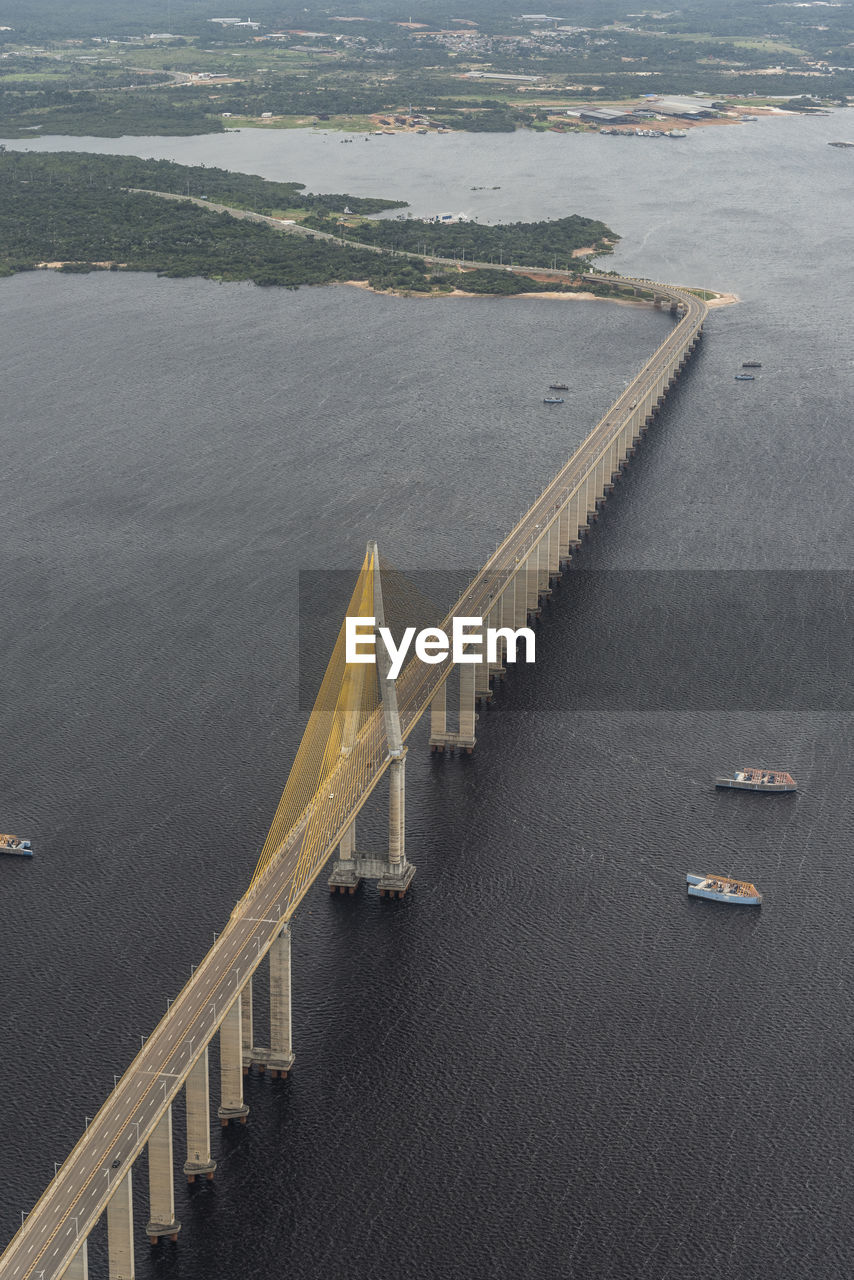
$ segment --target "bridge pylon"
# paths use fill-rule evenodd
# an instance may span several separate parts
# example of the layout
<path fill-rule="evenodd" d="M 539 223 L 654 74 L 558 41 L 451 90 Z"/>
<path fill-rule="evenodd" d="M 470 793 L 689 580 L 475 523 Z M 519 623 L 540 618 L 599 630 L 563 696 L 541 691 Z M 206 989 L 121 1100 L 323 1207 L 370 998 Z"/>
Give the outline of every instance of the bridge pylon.
<path fill-rule="evenodd" d="M 384 645 L 377 647 L 377 667 L 389 762 L 389 800 L 388 847 L 386 856 L 359 852 L 356 843 L 356 818 L 349 824 L 339 844 L 339 856 L 333 866 L 328 882 L 330 892 L 354 893 L 363 879 L 376 879 L 381 896 L 403 898 L 417 870 L 405 857 L 405 764 L 407 749 L 403 742 L 397 695 L 396 680 L 390 676 L 390 658 Z M 376 629 L 386 625 L 379 554 L 376 541 L 367 543 L 366 560 L 373 564 L 373 607 Z M 355 725 L 350 738 L 345 730 L 340 753 L 345 754 L 352 748 L 355 731 Z"/>

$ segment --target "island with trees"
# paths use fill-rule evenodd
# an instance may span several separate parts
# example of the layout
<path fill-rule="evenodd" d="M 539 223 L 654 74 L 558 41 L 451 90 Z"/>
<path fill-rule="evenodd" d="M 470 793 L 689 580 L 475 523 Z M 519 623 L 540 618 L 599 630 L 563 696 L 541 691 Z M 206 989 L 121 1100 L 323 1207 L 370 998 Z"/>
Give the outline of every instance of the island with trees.
<path fill-rule="evenodd" d="M 619 238 L 606 224 L 574 215 L 552 221 L 492 227 L 472 222 L 442 227 L 412 219 L 371 221 L 369 215 L 401 207 L 399 201 L 341 195 L 312 195 L 298 182 L 271 182 L 256 176 L 166 161 L 79 153 L 34 153 L 0 150 L 0 274 L 7 275 L 51 265 L 68 272 L 101 269 L 157 272 L 163 275 L 286 286 L 362 281 L 377 289 L 422 293 L 470 292 L 503 295 L 525 292 L 590 289 L 577 278 L 531 278 L 520 267 L 587 269 L 587 258 L 572 258 L 579 249 L 605 250 Z M 216 204 L 233 208 L 234 214 L 206 206 Z"/>

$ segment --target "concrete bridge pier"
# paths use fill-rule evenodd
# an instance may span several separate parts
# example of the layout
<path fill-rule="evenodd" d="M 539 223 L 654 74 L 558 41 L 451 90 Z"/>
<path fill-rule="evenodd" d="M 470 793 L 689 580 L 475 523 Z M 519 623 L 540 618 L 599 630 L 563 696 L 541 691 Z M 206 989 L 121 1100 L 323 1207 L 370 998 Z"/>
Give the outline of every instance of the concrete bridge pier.
<path fill-rule="evenodd" d="M 582 523 L 581 514 L 581 508 L 585 499 L 584 494 L 584 486 L 582 482 L 571 495 L 568 502 L 568 553 L 572 555 L 580 546 L 580 527 Z"/>
<path fill-rule="evenodd" d="M 447 691 L 446 682 L 443 681 L 433 696 L 430 706 L 430 746 L 431 752 L 444 752 L 447 741 Z"/>
<path fill-rule="evenodd" d="M 517 568 L 514 578 L 514 612 L 511 624 L 514 630 L 527 624 L 527 603 L 528 593 L 526 564 L 523 559 Z"/>
<path fill-rule="evenodd" d="M 492 698 L 493 694 L 490 682 L 490 665 L 487 658 L 485 640 L 480 661 L 475 667 L 475 700 L 477 705 Z M 485 630 L 497 626 L 498 603 L 496 600 L 485 614 L 484 625 Z"/>
<path fill-rule="evenodd" d="M 475 727 L 477 719 L 475 705 L 475 674 L 476 666 L 472 664 L 460 664 L 459 669 L 460 690 L 459 727 L 458 746 L 471 754 L 476 744 Z"/>
<path fill-rule="evenodd" d="M 177 1240 L 181 1224 L 175 1218 L 173 1157 L 172 1110 L 171 1104 L 162 1115 L 148 1141 L 149 1175 L 149 1194 L 150 1214 L 146 1229 L 151 1244 L 155 1244 L 162 1238 L 167 1237 L 173 1242 Z"/>
<path fill-rule="evenodd" d="M 286 923 L 273 942 L 269 954 L 270 978 L 270 1028 L 271 1042 L 267 1064 L 274 1078 L 287 1077 L 295 1060 L 292 1044 L 291 942 L 291 927 Z"/>
<path fill-rule="evenodd" d="M 241 1027 L 242 1067 L 244 1076 L 248 1074 L 252 1063 L 252 1051 L 254 1036 L 253 1001 L 253 979 L 251 974 L 241 993 Z"/>
<path fill-rule="evenodd" d="M 406 861 L 405 850 L 405 764 L 406 748 L 401 746 L 397 755 L 393 757 L 389 770 L 389 830 L 388 863 L 385 873 L 378 879 L 378 888 L 381 896 L 402 898 L 409 886 L 415 873 L 415 867 Z M 474 718 L 474 688 L 475 666 L 471 665 L 467 668 L 471 673 L 471 699 L 472 715 Z M 462 714 L 461 710 L 460 744 L 464 746 Z M 472 746 L 474 745 L 472 724 Z"/>
<path fill-rule="evenodd" d="M 526 597 L 526 616 L 529 620 L 536 616 L 538 605 L 538 549 L 535 545 L 525 558 L 524 565 L 524 574 Z"/>
<path fill-rule="evenodd" d="M 494 625 L 500 628 L 509 626 L 515 604 L 514 599 L 515 587 L 513 578 L 506 581 L 496 601 L 494 616 Z M 503 640 L 499 639 L 496 649 L 496 659 L 489 667 L 493 690 L 504 677 L 506 648 Z"/>
<path fill-rule="evenodd" d="M 613 492 L 614 487 L 620 477 L 620 456 L 619 437 L 616 436 L 610 447 L 609 453 L 608 468 L 609 481 L 611 488 L 611 492 Z"/>
<path fill-rule="evenodd" d="M 585 491 L 586 495 L 585 502 L 585 514 L 586 532 L 588 532 L 591 525 L 595 523 L 597 517 L 596 502 L 597 495 L 595 481 L 595 466 L 587 475 L 585 483 Z"/>
<path fill-rule="evenodd" d="M 607 497 L 607 485 L 609 481 L 609 477 L 606 473 L 608 464 L 608 455 L 606 451 L 597 463 L 595 472 L 596 478 L 595 484 L 596 488 L 596 504 L 598 509 L 601 509 Z"/>
<path fill-rule="evenodd" d="M 560 577 L 561 571 L 560 536 L 559 514 L 554 519 L 549 529 L 549 553 L 548 568 L 550 584 L 557 582 Z"/>
<path fill-rule="evenodd" d="M 243 1056 L 241 995 L 239 994 L 228 1011 L 220 1027 L 221 1093 L 221 1103 L 217 1113 L 223 1127 L 227 1126 L 234 1118 L 244 1124 L 250 1108 L 243 1101 L 243 1079 L 242 1062 Z"/>
<path fill-rule="evenodd" d="M 70 1263 L 64 1274 L 64 1280 L 89 1280 L 88 1255 L 88 1240 L 84 1239 Z"/>
<path fill-rule="evenodd" d="M 549 583 L 549 535 L 548 530 L 541 534 L 540 539 L 536 546 L 537 582 L 537 606 L 538 612 L 542 603 L 549 598 L 551 593 Z"/>
<path fill-rule="evenodd" d="M 343 834 L 338 849 L 338 857 L 333 865 L 333 869 L 328 882 L 331 893 L 337 892 L 353 894 L 360 885 L 362 878 L 356 868 L 356 823 L 354 819 Z"/>
<path fill-rule="evenodd" d="M 135 1280 L 135 1269 L 133 1231 L 132 1172 L 130 1167 L 120 1181 L 107 1206 L 108 1261 L 109 1280 Z"/>
<path fill-rule="evenodd" d="M 187 1127 L 187 1157 L 183 1169 L 189 1183 L 193 1183 L 197 1176 L 203 1175 L 209 1180 L 213 1179 L 216 1163 L 211 1157 L 210 1142 L 210 1108 L 208 1050 L 207 1045 L 187 1077 L 185 1088 Z"/>
<path fill-rule="evenodd" d="M 571 537 L 570 526 L 571 499 L 565 502 L 560 510 L 558 520 L 558 547 L 559 563 L 562 568 L 567 565 L 571 555 L 570 548 Z"/>

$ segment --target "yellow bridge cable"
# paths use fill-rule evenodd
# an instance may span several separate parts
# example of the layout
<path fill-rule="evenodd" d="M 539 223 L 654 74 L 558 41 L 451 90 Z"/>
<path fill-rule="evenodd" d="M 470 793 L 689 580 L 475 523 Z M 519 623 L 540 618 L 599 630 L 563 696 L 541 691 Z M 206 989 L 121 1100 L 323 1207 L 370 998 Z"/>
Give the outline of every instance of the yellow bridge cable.
<path fill-rule="evenodd" d="M 346 664 L 345 623 L 342 623 L 328 666 L 249 887 L 250 891 L 286 843 L 290 834 L 303 818 L 308 818 L 297 873 L 299 879 L 303 864 L 313 863 L 314 845 L 319 833 L 316 828 L 317 803 L 311 803 L 339 762 L 353 753 L 363 762 L 365 744 L 360 741 L 360 732 L 379 705 L 379 691 L 375 666 L 371 664 Z M 367 553 L 346 612 L 346 616 L 373 616 L 374 573 L 379 571 L 372 555 Z M 357 775 L 348 768 L 353 787 Z"/>

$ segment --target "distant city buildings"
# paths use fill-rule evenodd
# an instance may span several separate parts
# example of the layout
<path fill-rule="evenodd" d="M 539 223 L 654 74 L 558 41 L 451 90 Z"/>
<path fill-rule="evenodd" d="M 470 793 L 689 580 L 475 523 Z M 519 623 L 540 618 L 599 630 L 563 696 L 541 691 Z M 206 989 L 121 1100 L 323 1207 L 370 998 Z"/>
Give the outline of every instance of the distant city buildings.
<path fill-rule="evenodd" d="M 466 73 L 464 78 L 522 82 L 535 83 L 539 81 L 542 77 L 535 75 L 528 75 L 493 72 L 470 71 Z"/>
<path fill-rule="evenodd" d="M 245 20 L 234 17 L 214 17 L 207 20 L 210 22 L 215 23 L 224 27 L 245 28 L 253 30 L 258 30 L 261 23 L 255 22 L 248 18 Z"/>
<path fill-rule="evenodd" d="M 645 95 L 645 100 L 649 109 L 660 115 L 669 116 L 674 116 L 687 119 L 698 119 L 714 117 L 720 108 L 726 105 L 711 99 L 696 96 L 686 99 Z"/>
<path fill-rule="evenodd" d="M 576 117 L 584 122 L 609 125 L 639 123 L 639 117 L 631 113 L 609 108 L 581 107 L 575 110 L 569 111 L 565 114 Z"/>

